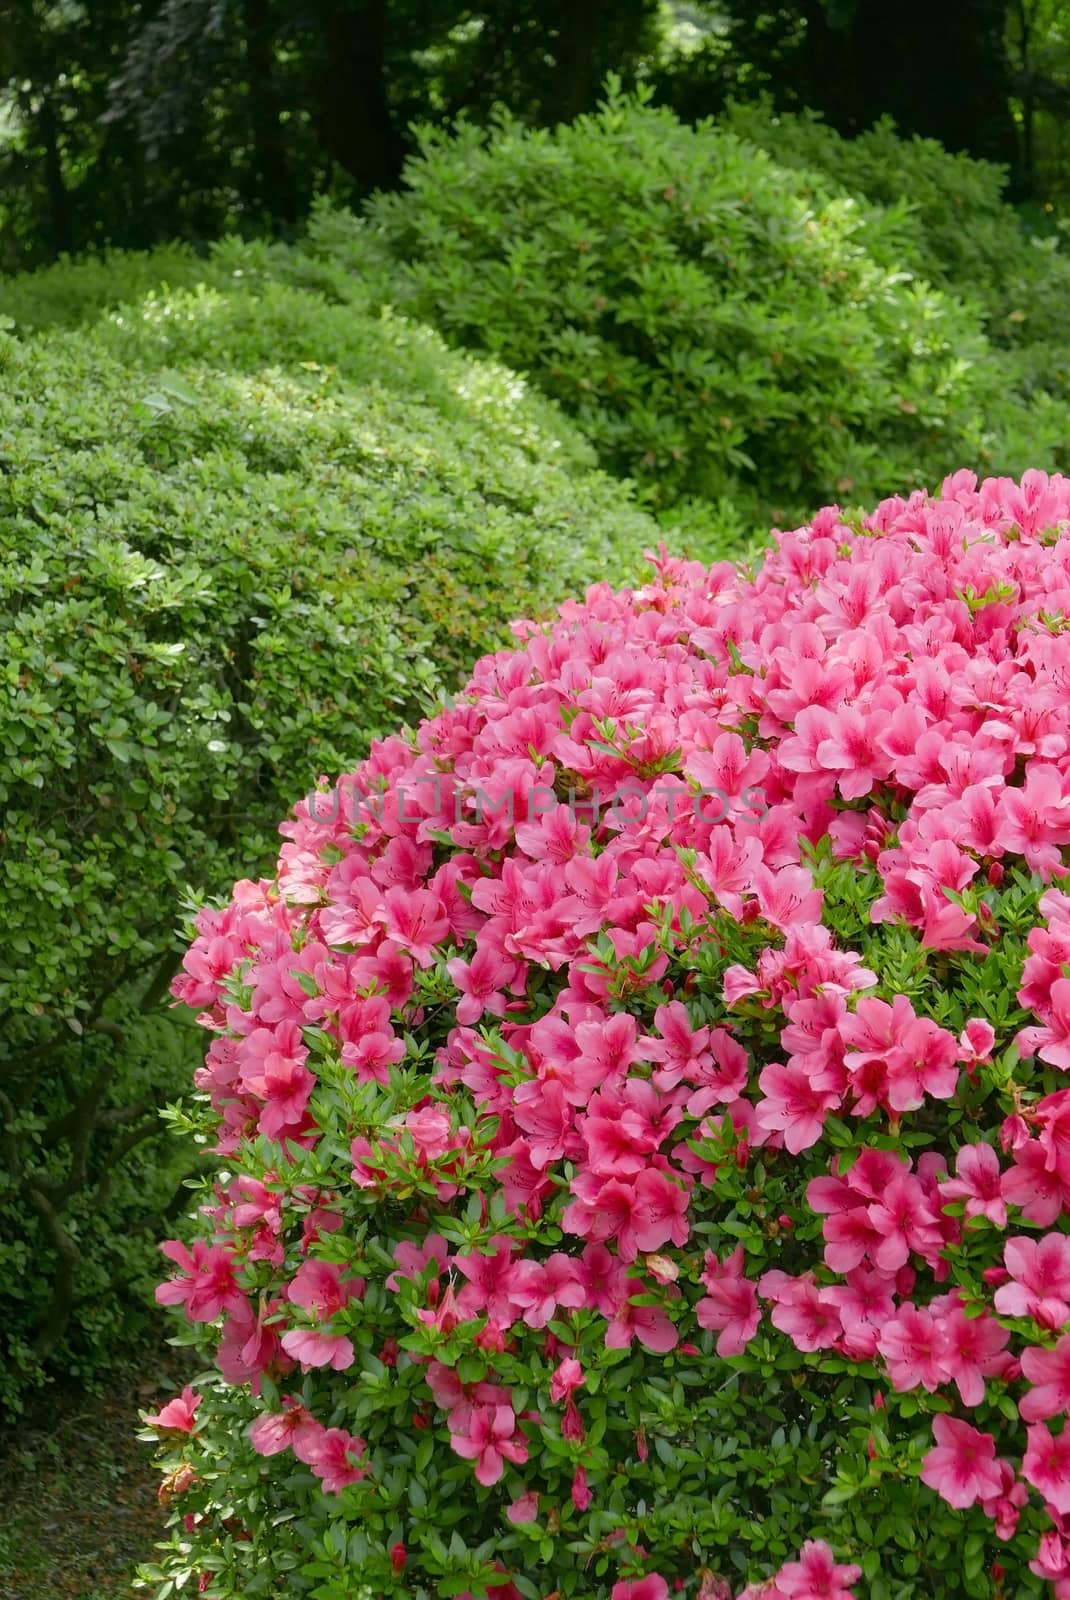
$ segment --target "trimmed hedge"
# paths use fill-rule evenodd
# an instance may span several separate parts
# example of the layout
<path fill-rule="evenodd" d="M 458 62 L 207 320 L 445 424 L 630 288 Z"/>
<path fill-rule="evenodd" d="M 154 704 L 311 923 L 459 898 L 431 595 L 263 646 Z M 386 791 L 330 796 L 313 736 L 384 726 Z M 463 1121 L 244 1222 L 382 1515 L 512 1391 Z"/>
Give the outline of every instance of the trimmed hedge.
<path fill-rule="evenodd" d="M 325 248 L 315 255 L 305 245 L 225 237 L 200 254 L 181 242 L 148 251 L 108 250 L 99 255 L 76 258 L 63 257 L 48 267 L 0 279 L 0 318 L 6 317 L 18 335 L 81 327 L 97 322 L 104 314 L 140 304 L 145 298 L 183 289 L 260 289 L 271 283 L 315 290 L 338 302 L 360 300 L 360 273 L 339 269 L 328 260 Z M 320 205 L 314 214 L 313 225 L 324 246 L 331 237 L 330 211 Z M 389 298 L 380 272 L 373 279 L 382 299 Z"/>
<path fill-rule="evenodd" d="M 137 1022 L 129 1052 L 119 1037 L 161 998 L 177 957 L 173 929 L 184 894 L 223 891 L 239 867 L 272 860 L 278 817 L 325 772 L 339 771 L 374 735 L 431 707 L 488 640 L 503 639 L 508 617 L 541 612 L 556 596 L 605 573 L 626 573 L 656 532 L 622 488 L 591 469 L 591 452 L 567 423 L 511 373 L 449 352 L 432 333 L 397 319 L 375 319 L 293 287 L 229 278 L 229 286 L 151 294 L 89 330 L 22 342 L 0 332 L 0 618 L 5 692 L 0 709 L 0 909 L 7 932 L 0 955 L 2 1165 L 0 1184 L 0 1400 L 12 1405 L 44 1361 L 83 1374 L 109 1353 L 123 1314 L 92 1256 L 98 1205 L 120 1151 L 159 1131 L 156 1105 L 185 1068 L 177 1042 L 145 1078 Z M 108 1214 L 130 1233 L 137 1184 L 128 1209 Z"/>

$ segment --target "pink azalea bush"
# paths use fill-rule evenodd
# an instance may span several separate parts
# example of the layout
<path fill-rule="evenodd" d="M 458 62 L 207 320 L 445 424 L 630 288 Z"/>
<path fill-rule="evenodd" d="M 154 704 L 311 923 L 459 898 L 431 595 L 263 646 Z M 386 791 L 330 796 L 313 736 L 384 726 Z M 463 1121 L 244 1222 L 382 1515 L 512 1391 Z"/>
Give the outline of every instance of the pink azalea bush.
<path fill-rule="evenodd" d="M 146 1423 L 161 1442 L 174 1542 L 144 1578 L 162 1594 L 181 1572 L 212 1596 L 492 1596 L 530 1600 L 885 1600 L 1070 1595 L 1070 900 L 1062 885 L 1070 860 L 1070 480 L 1031 473 L 1019 484 L 956 473 L 935 496 L 888 500 L 861 522 L 830 508 L 778 541 L 756 576 L 657 557 L 647 586 L 619 593 L 598 586 L 547 625 L 516 624 L 517 648 L 483 659 L 457 702 L 297 808 L 273 880 L 238 884 L 229 907 L 202 912 L 175 996 L 198 1011 L 211 1039 L 189 1125 L 216 1149 L 221 1171 L 202 1199 L 194 1242 L 164 1246 L 173 1270 L 158 1298 L 179 1308 L 213 1368 Z"/>

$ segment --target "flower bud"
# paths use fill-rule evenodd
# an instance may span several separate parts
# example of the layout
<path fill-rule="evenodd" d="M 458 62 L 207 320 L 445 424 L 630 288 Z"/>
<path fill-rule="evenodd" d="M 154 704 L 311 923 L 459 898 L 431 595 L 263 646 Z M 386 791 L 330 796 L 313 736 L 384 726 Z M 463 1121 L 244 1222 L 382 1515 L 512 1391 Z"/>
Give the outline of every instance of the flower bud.
<path fill-rule="evenodd" d="M 486 1352 L 496 1354 L 504 1352 L 506 1345 L 506 1338 L 505 1331 L 492 1322 L 486 1324 L 476 1336 L 474 1341 L 477 1347 Z"/>
<path fill-rule="evenodd" d="M 659 1284 L 667 1284 L 676 1282 L 679 1276 L 679 1266 L 665 1255 L 653 1254 L 645 1257 L 644 1262 L 651 1274 Z"/>

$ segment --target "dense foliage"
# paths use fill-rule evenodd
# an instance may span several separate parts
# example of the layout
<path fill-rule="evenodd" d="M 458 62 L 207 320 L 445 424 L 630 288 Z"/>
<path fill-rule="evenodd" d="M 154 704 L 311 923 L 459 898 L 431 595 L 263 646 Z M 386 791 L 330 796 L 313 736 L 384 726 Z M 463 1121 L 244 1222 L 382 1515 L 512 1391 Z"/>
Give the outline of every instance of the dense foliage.
<path fill-rule="evenodd" d="M 452 354 L 426 329 L 329 304 L 309 291 L 222 273 L 226 286 L 147 296 L 85 332 L 22 342 L 0 331 L 0 632 L 4 694 L 0 707 L 0 907 L 6 931 L 0 963 L 2 1145 L 0 1149 L 0 1399 L 10 1402 L 47 1353 L 79 1372 L 117 1339 L 114 1298 L 132 1272 L 109 1266 L 131 1239 L 130 1208 L 104 1203 L 121 1153 L 161 1131 L 156 1106 L 189 1073 L 176 1038 L 164 1049 L 134 1019 L 159 1003 L 179 958 L 173 931 L 187 889 L 221 893 L 245 864 L 270 861 L 277 818 L 324 772 L 342 769 L 372 737 L 427 708 L 516 612 L 533 612 L 610 567 L 627 572 L 653 531 L 622 489 L 591 470 L 589 448 L 511 373 Z M 154 1179 L 141 1182 L 142 1219 L 167 1203 Z M 111 1255 L 94 1259 L 95 1242 L 112 1225 Z"/>
<path fill-rule="evenodd" d="M 468 127 L 449 137 L 426 130 L 418 157 L 407 164 L 405 192 L 377 198 L 367 216 L 374 243 L 394 257 L 391 289 L 397 302 L 432 320 L 452 339 L 488 350 L 524 370 L 576 416 L 608 465 L 643 481 L 658 506 L 684 496 L 757 495 L 775 521 L 803 514 L 824 496 L 857 501 L 905 484 L 927 485 L 950 456 L 1006 472 L 1066 448 L 1066 410 L 1043 395 L 1031 404 L 993 353 L 975 310 L 911 272 L 902 216 L 833 190 L 817 173 L 781 165 L 717 124 L 688 127 L 666 110 L 612 93 L 599 112 L 549 134 L 505 121 L 489 135 Z"/>
<path fill-rule="evenodd" d="M 902 0 L 893 26 L 880 0 L 721 0 L 721 24 L 701 42 L 696 63 L 675 91 L 691 107 L 701 98 L 768 92 L 783 109 L 819 109 L 841 133 L 854 136 L 885 114 L 906 131 L 935 138 L 948 147 L 1009 164 L 1018 159 L 1020 180 L 1027 183 L 1031 171 L 1024 150 L 1017 149 L 1011 104 L 1013 85 L 1006 35 L 1010 16 L 1038 12 L 1038 0 L 943 0 L 937 9 L 920 0 Z M 1057 31 L 1066 14 L 1062 6 L 1048 6 L 1046 31 Z"/>
<path fill-rule="evenodd" d="M 569 0 L 510 0 L 510 4 L 458 4 L 453 0 L 138 0 L 74 0 L 59 6 L 36 0 L 0 0 L 0 267 L 32 266 L 66 252 L 112 245 L 144 246 L 179 237 L 201 242 L 234 227 L 247 232 L 291 231 L 319 191 L 351 200 L 397 182 L 413 115 L 450 119 L 463 111 L 484 119 L 496 103 L 510 103 L 530 118 L 551 123 L 593 106 L 608 70 L 632 74 L 658 54 L 660 8 L 656 0 L 625 0 L 576 6 Z"/>
<path fill-rule="evenodd" d="M 446 126 L 460 113 L 483 124 L 503 105 L 529 125 L 553 126 L 594 108 L 607 73 L 649 83 L 690 121 L 721 112 L 728 98 L 770 93 L 780 108 L 814 107 L 843 134 L 856 134 L 886 113 L 901 129 L 1013 167 L 1015 195 L 1065 204 L 1070 188 L 1070 5 L 1064 0 L 901 0 L 892 29 L 881 0 L 483 0 L 63 0 L 0 0 L 0 267 L 32 266 L 66 251 L 150 245 L 178 237 L 202 242 L 226 231 L 291 233 L 318 192 L 348 201 L 397 184 L 415 118 Z"/>
<path fill-rule="evenodd" d="M 215 1366 L 146 1423 L 162 1443 L 174 1545 L 144 1581 L 162 1597 L 180 1578 L 210 1597 L 257 1595 L 497 1596 L 720 1600 L 962 1600 L 1066 1593 L 1070 1578 L 1070 1254 L 1065 1072 L 1070 1066 L 1070 898 L 1062 890 L 1070 844 L 1070 480 L 1031 472 L 1020 483 L 957 472 L 935 496 L 888 500 L 859 520 L 830 507 L 778 543 L 755 577 L 660 556 L 646 585 L 617 593 L 601 584 L 546 625 L 518 624 L 515 648 L 484 657 L 456 702 L 297 808 L 274 877 L 242 881 L 225 909 L 203 911 L 174 994 L 199 1011 L 211 1039 L 188 1129 L 211 1143 L 221 1170 L 201 1196 L 194 1243 L 164 1246 L 173 1273 L 158 1291 Z"/>
<path fill-rule="evenodd" d="M 1070 379 L 1070 256 L 1065 245 L 1066 229 L 1041 236 L 1029 231 L 1016 211 L 1006 203 L 1006 171 L 995 165 L 950 152 L 933 140 L 901 138 L 887 119 L 852 140 L 844 139 L 810 113 L 774 115 L 768 106 L 735 104 L 720 119 L 726 127 L 770 152 L 776 162 L 818 174 L 834 191 L 872 202 L 890 212 L 895 226 L 870 241 L 870 247 L 884 253 L 889 265 L 914 272 L 972 304 L 992 344 L 1020 358 L 1004 368 L 1033 387 L 1042 379 L 1065 405 Z"/>

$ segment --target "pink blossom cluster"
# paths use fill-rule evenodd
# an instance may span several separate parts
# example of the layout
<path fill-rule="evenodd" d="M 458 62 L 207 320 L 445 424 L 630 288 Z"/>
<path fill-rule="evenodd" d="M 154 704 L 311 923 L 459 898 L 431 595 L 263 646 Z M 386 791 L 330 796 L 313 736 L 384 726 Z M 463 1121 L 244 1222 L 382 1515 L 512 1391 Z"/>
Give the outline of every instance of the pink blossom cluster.
<path fill-rule="evenodd" d="M 370 1281 L 382 1281 L 398 1322 L 445 1339 L 464 1328 L 484 1355 L 531 1348 L 551 1364 L 553 1381 L 523 1401 L 498 1380 L 469 1381 L 444 1359 L 425 1361 L 426 1406 L 411 1425 L 444 1424 L 450 1447 L 521 1524 L 539 1511 L 539 1431 L 550 1427 L 582 1449 L 589 1356 L 549 1327 L 593 1314 L 602 1348 L 681 1354 L 712 1335 L 717 1360 L 741 1358 L 758 1337 L 874 1370 L 892 1396 L 917 1395 L 932 1412 L 928 1447 L 911 1470 L 951 1508 L 978 1510 L 1062 1600 L 1070 1590 L 1070 1090 L 1056 1086 L 1070 1064 L 1070 897 L 1058 887 L 1070 864 L 1070 480 L 1032 472 L 1019 484 L 955 473 L 937 495 L 888 500 L 860 524 L 830 508 L 779 541 L 755 577 L 658 556 L 645 588 L 592 590 L 548 625 L 516 624 L 516 647 L 481 660 L 465 692 L 409 738 L 387 738 L 337 789 L 328 819 L 304 805 L 287 825 L 276 880 L 239 883 L 226 910 L 204 910 L 174 995 L 199 1010 L 213 1038 L 196 1086 L 210 1097 L 226 1169 L 195 1244 L 163 1247 L 178 1270 L 158 1297 L 217 1327 L 223 1377 L 252 1392 L 319 1369 L 359 1381 L 353 1334 Z M 372 1447 L 291 1401 L 259 1410 L 250 1437 L 261 1456 L 289 1449 L 333 1492 L 374 1474 Z M 723 1179 L 761 1160 L 769 1172 L 801 1172 L 797 1206 L 775 1223 L 783 1264 L 757 1263 L 719 1225 Z M 341 1075 L 371 1094 L 407 1087 L 381 1121 L 350 1119 L 346 1160 L 313 1184 L 295 1158 L 322 1140 L 321 1093 Z M 861 1568 L 820 1538 L 744 1593 L 751 1600 L 850 1600 Z M 343 1249 L 356 1197 L 402 1215 L 387 1268 Z M 940 997 L 1020 941 L 1009 991 L 954 1008 Z M 663 1600 L 681 1574 L 662 1554 L 612 1587 L 613 1600 Z M 460 1212 L 478 1192 L 486 1231 L 476 1249 L 450 1242 L 432 1219 Z M 829 910 L 837 872 L 867 896 L 853 928 Z M 914 963 L 909 994 L 850 940 Z M 711 821 L 686 800 L 705 785 L 726 796 L 727 813 Z M 593 1494 L 582 1462 L 571 1474 L 570 1504 L 584 1513 Z M 628 798 L 585 822 L 581 798 L 599 790 Z M 707 1573 L 687 1593 L 728 1597 L 727 1579 Z M 266 1176 L 247 1153 L 274 1147 Z"/>

